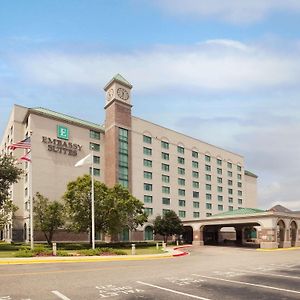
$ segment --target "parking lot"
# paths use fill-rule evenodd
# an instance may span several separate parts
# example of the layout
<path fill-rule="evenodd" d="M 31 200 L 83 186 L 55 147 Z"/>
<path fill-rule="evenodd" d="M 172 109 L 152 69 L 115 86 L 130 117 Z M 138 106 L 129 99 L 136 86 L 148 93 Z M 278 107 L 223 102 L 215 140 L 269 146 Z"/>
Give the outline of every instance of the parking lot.
<path fill-rule="evenodd" d="M 47 299 L 151 299 L 270 299 L 300 299 L 300 250 L 264 253 L 254 250 L 227 248 L 206 247 L 202 249 L 191 249 L 190 256 L 170 259 L 124 262 L 57 264 L 9 266 L 1 266 L 0 299 L 12 300 Z"/>

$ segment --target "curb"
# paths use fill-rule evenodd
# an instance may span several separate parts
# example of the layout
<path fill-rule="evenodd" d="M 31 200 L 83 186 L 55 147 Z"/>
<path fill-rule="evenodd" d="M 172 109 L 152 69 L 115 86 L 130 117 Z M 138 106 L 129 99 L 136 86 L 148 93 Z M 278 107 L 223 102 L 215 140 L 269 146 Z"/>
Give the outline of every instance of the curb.
<path fill-rule="evenodd" d="M 276 248 L 264 249 L 258 248 L 260 249 L 256 249 L 256 251 L 268 252 L 275 251 L 289 251 L 296 250 L 300 250 L 300 247 L 290 247 L 288 248 Z"/>
<path fill-rule="evenodd" d="M 95 256 L 75 257 L 77 258 L 71 257 L 34 258 L 14 258 L 0 259 L 0 265 L 11 265 L 28 264 L 63 263 L 69 263 L 92 262 L 99 262 L 122 261 L 130 261 L 147 260 L 162 259 L 166 259 L 173 258 L 181 256 L 189 255 L 189 253 L 178 250 L 180 248 L 186 248 L 185 246 L 176 247 L 171 249 L 166 249 L 168 253 L 147 255 L 137 255 L 115 256 L 109 256 L 103 257 Z"/>

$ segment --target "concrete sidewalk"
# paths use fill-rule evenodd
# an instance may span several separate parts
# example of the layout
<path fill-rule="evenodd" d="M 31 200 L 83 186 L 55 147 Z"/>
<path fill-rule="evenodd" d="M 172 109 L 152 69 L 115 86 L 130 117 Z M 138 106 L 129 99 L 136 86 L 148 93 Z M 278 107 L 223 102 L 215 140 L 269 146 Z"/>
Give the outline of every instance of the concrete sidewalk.
<path fill-rule="evenodd" d="M 39 257 L 17 258 L 0 258 L 0 265 L 13 264 L 29 264 L 52 263 L 63 263 L 86 262 L 101 262 L 118 261 L 141 260 L 163 259 L 170 258 L 174 258 L 180 256 L 184 256 L 190 254 L 183 249 L 192 246 L 190 245 L 185 245 L 187 246 L 182 246 L 170 248 L 170 247 L 166 248 L 166 252 L 161 254 L 139 255 L 131 255 L 93 256 L 60 256 L 62 257 L 56 256 Z"/>

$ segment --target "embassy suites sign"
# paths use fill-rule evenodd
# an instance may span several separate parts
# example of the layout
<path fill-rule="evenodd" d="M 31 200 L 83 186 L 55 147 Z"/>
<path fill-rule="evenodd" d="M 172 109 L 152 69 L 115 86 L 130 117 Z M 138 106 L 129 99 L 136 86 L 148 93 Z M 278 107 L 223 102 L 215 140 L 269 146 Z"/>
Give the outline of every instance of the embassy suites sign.
<path fill-rule="evenodd" d="M 69 129 L 66 127 L 59 125 L 57 125 L 57 138 L 59 139 L 43 136 L 42 139 L 42 143 L 48 144 L 47 145 L 48 152 L 49 151 L 54 152 L 66 155 L 73 156 L 77 156 L 78 151 L 81 151 L 82 147 L 82 145 L 66 141 L 69 139 Z"/>

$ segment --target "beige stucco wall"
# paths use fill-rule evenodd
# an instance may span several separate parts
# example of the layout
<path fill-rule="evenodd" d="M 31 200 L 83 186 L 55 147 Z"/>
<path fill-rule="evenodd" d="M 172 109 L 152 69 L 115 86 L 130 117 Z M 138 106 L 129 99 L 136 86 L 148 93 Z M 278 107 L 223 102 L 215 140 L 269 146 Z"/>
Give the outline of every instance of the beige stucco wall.
<path fill-rule="evenodd" d="M 256 208 L 257 206 L 257 178 L 256 178 L 252 176 L 246 175 L 244 176 L 245 186 L 245 190 L 244 188 L 245 196 L 244 198 L 245 202 L 245 207 L 252 208 Z"/>
<path fill-rule="evenodd" d="M 241 156 L 174 131 L 141 119 L 133 116 L 132 121 L 132 168 L 133 194 L 138 198 L 143 201 L 145 195 L 153 195 L 153 204 L 145 204 L 146 207 L 152 207 L 154 211 L 153 217 L 162 213 L 162 209 L 173 209 L 176 213 L 180 210 L 186 211 L 186 216 L 185 220 L 193 219 L 193 212 L 200 211 L 200 218 L 205 218 L 207 212 L 212 214 L 219 213 L 218 204 L 222 204 L 224 211 L 228 210 L 228 206 L 233 206 L 233 210 L 239 207 L 244 207 L 244 200 L 242 204 L 238 204 L 238 198 L 244 199 L 244 188 L 245 183 L 244 176 L 244 158 Z M 193 201 L 200 201 L 200 209 L 193 209 L 192 191 L 200 191 L 200 198 Z M 237 196 L 237 173 L 241 174 L 242 191 L 243 196 Z M 205 154 L 211 155 L 211 172 L 205 172 L 205 164 L 210 164 L 205 161 Z M 217 158 L 222 159 L 223 176 L 217 175 Z M 153 164 L 152 168 L 143 167 L 143 159 L 148 159 L 152 160 Z M 144 179 L 143 175 L 143 171 L 149 171 L 153 173 L 153 180 Z M 162 194 L 162 185 L 170 186 L 171 190 L 170 195 Z M 228 188 L 233 188 L 233 203 L 228 203 Z M 144 183 L 152 183 L 153 187 L 153 192 L 144 191 Z M 152 144 L 143 143 L 143 134 L 147 135 L 152 137 Z M 162 174 L 170 175 L 170 184 L 166 184 L 162 182 Z M 143 155 L 143 147 L 147 147 L 152 149 L 152 156 Z M 165 163 L 170 165 L 170 172 L 164 172 L 161 169 L 161 163 Z M 162 205 L 162 197 L 167 197 L 171 198 L 171 205 Z M 169 150 L 166 150 L 161 147 L 161 140 L 167 141 L 170 145 Z M 166 152 L 170 154 L 170 161 L 161 159 L 161 152 Z M 184 155 L 177 153 L 177 145 L 183 146 L 186 149 Z M 178 188 L 186 189 L 186 197 L 178 196 Z M 177 167 L 181 167 L 185 168 L 185 176 L 178 175 Z M 200 185 L 200 189 L 192 188 L 192 180 L 199 181 Z M 185 157 L 185 165 L 180 165 L 177 161 L 178 156 Z M 179 207 L 178 202 L 179 198 L 186 201 L 186 207 Z M 192 160 L 199 161 L 199 169 L 192 168 Z M 185 186 L 178 186 L 178 178 L 185 178 Z M 198 179 L 192 177 L 192 170 L 198 171 L 200 175 Z M 192 157 L 192 150 L 199 152 L 199 158 L 196 159 Z M 213 185 L 211 191 L 206 191 L 205 187 L 206 183 Z M 206 193 L 212 193 L 212 200 L 206 201 Z M 211 182 L 206 181 L 205 174 L 210 174 L 212 178 Z M 217 176 L 224 178 L 222 184 L 217 184 Z M 223 191 L 221 194 L 216 190 L 218 185 L 223 187 Z M 227 170 L 233 171 L 232 179 L 227 176 Z M 218 203 L 217 195 L 223 195 L 223 201 Z M 212 203 L 212 210 L 206 209 L 206 203 Z M 227 160 L 233 164 L 232 169 L 227 168 Z M 228 179 L 233 180 L 233 185 L 228 187 Z M 242 167 L 241 173 L 237 171 L 237 164 Z"/>

